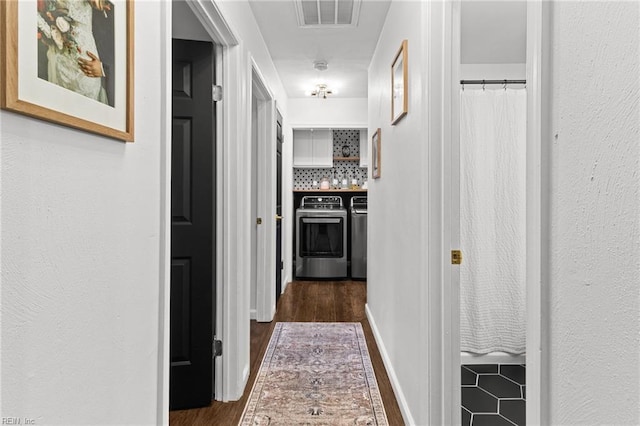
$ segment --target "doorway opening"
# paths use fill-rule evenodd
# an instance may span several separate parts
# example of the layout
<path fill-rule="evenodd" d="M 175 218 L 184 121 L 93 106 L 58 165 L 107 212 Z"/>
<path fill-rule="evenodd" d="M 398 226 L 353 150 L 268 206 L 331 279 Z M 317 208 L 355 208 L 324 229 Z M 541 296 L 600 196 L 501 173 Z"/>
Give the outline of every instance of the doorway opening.
<path fill-rule="evenodd" d="M 282 232 L 283 232 L 282 223 L 283 218 L 282 213 L 282 206 L 283 202 L 282 198 L 283 190 L 283 145 L 284 141 L 283 132 L 283 119 L 281 113 L 277 109 L 276 132 L 276 221 L 275 263 L 275 289 L 276 307 L 282 292 L 282 274 L 284 267 L 283 257 Z"/>
<path fill-rule="evenodd" d="M 275 278 L 277 213 L 276 209 L 277 193 L 276 182 L 277 112 L 274 98 L 267 86 L 257 65 L 253 61 L 251 76 L 251 149 L 251 199 L 250 203 L 254 226 L 251 235 L 251 301 L 256 304 L 251 306 L 252 318 L 260 322 L 269 322 L 274 318 L 276 307 L 276 287 Z"/>
<path fill-rule="evenodd" d="M 459 228 L 459 245 L 465 260 L 459 265 L 460 282 L 461 413 L 463 425 L 469 426 L 489 421 L 495 424 L 510 423 L 521 425 L 525 424 L 526 387 L 526 98 L 526 2 L 476 2 L 462 1 L 460 22 L 460 75 L 459 104 L 456 111 L 459 118 L 458 157 L 452 160 L 453 168 L 458 169 L 459 189 L 455 196 L 459 201 L 459 217 L 456 224 Z"/>
<path fill-rule="evenodd" d="M 521 31 L 520 58 L 525 59 L 516 64 L 499 64 L 465 65 L 462 55 L 465 48 L 463 41 L 471 29 L 465 27 L 464 7 L 483 8 L 481 12 L 490 14 L 489 9 L 498 5 L 493 2 L 476 2 L 454 1 L 449 7 L 451 29 L 446 33 L 451 47 L 446 66 L 450 73 L 447 96 L 451 143 L 445 152 L 445 168 L 449 173 L 444 185 L 451 198 L 444 203 L 451 221 L 444 235 L 452 252 L 449 269 L 447 297 L 451 307 L 449 322 L 451 341 L 448 350 L 451 361 L 450 415 L 453 424 L 471 425 L 493 419 L 493 424 L 540 424 L 543 413 L 542 393 L 545 349 L 542 346 L 541 277 L 543 265 L 541 257 L 542 213 L 541 176 L 541 129 L 543 125 L 540 110 L 542 91 L 541 59 L 543 7 L 539 4 L 513 2 L 499 5 L 501 17 L 505 7 L 513 7 L 526 31 Z M 498 360 L 470 354 L 461 354 L 461 338 L 464 333 L 482 333 L 469 328 L 474 325 L 473 317 L 460 302 L 469 302 L 469 279 L 470 268 L 486 266 L 477 252 L 469 248 L 468 210 L 468 201 L 473 194 L 468 173 L 473 167 L 464 157 L 469 154 L 475 133 L 469 129 L 472 103 L 495 95 L 505 98 L 502 105 L 516 102 L 521 111 L 519 116 L 520 126 L 510 138 L 521 142 L 517 155 L 521 160 L 517 170 L 520 192 L 517 196 L 519 208 L 518 229 L 519 236 L 517 273 L 511 274 L 517 286 L 521 306 L 514 306 L 521 321 L 517 331 L 520 344 L 494 355 L 503 357 Z M 496 163 L 496 173 L 500 174 L 515 162 L 488 158 L 486 148 L 484 161 Z M 453 261 L 453 253 L 462 250 L 462 266 Z M 523 84 L 512 85 L 513 80 L 526 80 L 526 95 L 522 96 Z M 486 348 L 473 348 L 476 353 L 495 352 Z M 462 80 L 479 80 L 476 88 L 471 81 L 461 87 Z M 502 80 L 493 87 L 485 80 Z M 483 402 L 496 409 L 483 407 L 474 412 Z M 490 210 L 499 212 L 499 206 L 488 206 Z M 504 247 L 493 253 L 499 258 L 499 251 L 504 252 Z M 519 357 L 510 357 L 511 353 L 518 353 Z M 499 247 L 504 242 L 494 240 Z M 506 113 L 497 118 L 503 121 Z M 510 96 L 521 99 L 505 99 Z"/>

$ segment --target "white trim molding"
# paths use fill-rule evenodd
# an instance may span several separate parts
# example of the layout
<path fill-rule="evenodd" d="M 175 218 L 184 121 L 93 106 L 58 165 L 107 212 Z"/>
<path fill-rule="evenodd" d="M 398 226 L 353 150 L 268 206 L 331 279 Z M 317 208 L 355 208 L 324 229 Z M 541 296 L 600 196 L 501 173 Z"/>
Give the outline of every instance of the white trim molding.
<path fill-rule="evenodd" d="M 244 52 L 241 45 L 223 48 L 223 85 L 226 95 L 219 105 L 223 110 L 222 128 L 223 128 L 221 168 L 219 172 L 223 183 L 219 205 L 223 223 L 218 235 L 222 240 L 222 292 L 217 299 L 218 307 L 222 312 L 222 320 L 217 326 L 225 348 L 222 357 L 222 374 L 216 376 L 222 378 L 222 395 L 215 398 L 224 401 L 237 400 L 242 396 L 248 377 L 244 377 L 244 371 L 249 362 L 249 293 L 250 269 L 238 266 L 245 264 L 250 257 L 250 238 L 249 226 L 251 219 L 249 206 L 250 188 L 250 181 L 247 175 L 249 154 L 250 135 L 247 130 L 245 113 L 250 112 L 249 88 L 245 87 L 244 83 L 251 80 L 247 70 Z"/>
<path fill-rule="evenodd" d="M 450 337 L 443 339 L 443 369 L 444 373 L 443 424 L 461 424 L 461 398 L 460 385 L 461 381 L 460 360 L 460 268 L 456 265 L 451 265 L 449 252 L 460 247 L 460 202 L 459 198 L 460 184 L 459 152 L 460 118 L 459 83 L 461 71 L 460 59 L 461 41 L 461 0 L 453 0 L 445 5 L 445 15 L 444 46 L 451 46 L 444 51 L 443 136 L 445 142 L 443 148 L 443 227 L 443 283 L 443 305 L 452 307 L 443 314 L 444 335 Z"/>
<path fill-rule="evenodd" d="M 526 275 L 527 301 L 527 324 L 526 375 L 527 389 L 526 420 L 528 425 L 541 425 L 549 423 L 549 377 L 549 360 L 547 296 L 545 286 L 548 281 L 548 247 L 542 237 L 549 234 L 550 224 L 548 214 L 549 209 L 548 192 L 549 161 L 543 138 L 550 133 L 550 67 L 550 47 L 549 43 L 550 31 L 550 7 L 549 2 L 539 0 L 527 2 L 527 161 L 526 170 L 527 200 Z"/>
<path fill-rule="evenodd" d="M 215 399 L 222 401 L 238 400 L 242 395 L 248 379 L 249 351 L 249 269 L 240 267 L 250 256 L 250 236 L 246 225 L 250 219 L 248 205 L 245 194 L 249 193 L 247 154 L 249 137 L 245 124 L 245 112 L 249 110 L 246 95 L 249 91 L 244 83 L 251 80 L 246 70 L 246 54 L 214 1 L 208 0 L 188 0 L 187 3 L 217 46 L 216 59 L 216 83 L 223 86 L 223 100 L 217 104 L 216 110 L 217 172 L 217 185 L 216 214 L 217 218 L 216 265 L 216 336 L 223 341 L 225 351 L 215 362 Z"/>
<path fill-rule="evenodd" d="M 425 2 L 423 8 L 423 39 L 428 40 L 426 57 L 422 69 L 427 69 L 425 91 L 421 94 L 426 100 L 425 110 L 428 114 L 428 119 L 424 121 L 424 128 L 422 133 L 428 135 L 426 162 L 427 166 L 428 197 L 423 197 L 422 211 L 426 212 L 427 233 L 424 237 L 426 252 L 422 257 L 427 259 L 420 274 L 429 278 L 426 290 L 421 297 L 422 305 L 426 307 L 421 326 L 427 333 L 427 346 L 418 348 L 424 352 L 428 370 L 425 377 L 422 393 L 428 396 L 428 403 L 421 407 L 420 419 L 428 419 L 429 424 L 451 424 L 449 404 L 453 403 L 451 398 L 454 386 L 450 379 L 457 366 L 453 366 L 450 337 L 452 323 L 450 282 L 444 282 L 451 266 L 449 260 L 450 241 L 445 241 L 445 207 L 444 202 L 447 191 L 444 176 L 446 164 L 444 158 L 449 141 L 444 140 L 448 133 L 445 128 L 448 118 L 446 107 L 450 93 L 446 84 L 450 76 L 445 73 L 445 63 L 449 54 L 446 49 L 447 35 L 450 25 L 447 16 L 451 9 L 449 2 Z"/>
<path fill-rule="evenodd" d="M 223 46 L 234 46 L 238 44 L 238 40 L 227 23 L 215 2 L 211 0 L 185 0 L 205 29 L 216 43 Z"/>
<path fill-rule="evenodd" d="M 159 318 L 158 343 L 157 424 L 169 424 L 169 389 L 170 367 L 170 276 L 171 254 L 171 179 L 172 97 L 172 2 L 165 2 L 163 6 L 160 19 L 164 37 L 161 43 L 162 49 L 161 85 L 162 113 L 163 119 L 161 136 L 160 177 L 160 212 L 159 295 L 158 310 Z"/>
<path fill-rule="evenodd" d="M 262 225 L 257 228 L 257 265 L 251 267 L 257 267 L 256 306 L 256 319 L 260 322 L 269 322 L 273 320 L 276 308 L 275 260 L 276 228 L 275 182 L 276 154 L 276 109 L 274 97 L 269 89 L 261 72 L 253 57 L 250 64 L 252 87 L 258 106 L 257 129 L 257 153 L 251 153 L 257 155 L 257 172 L 258 176 L 257 201 L 258 216 L 263 218 Z M 248 122 L 250 127 L 252 122 L 249 118 Z"/>
<path fill-rule="evenodd" d="M 387 374 L 389 378 L 405 424 L 410 425 L 415 425 L 416 423 L 411 414 L 407 400 L 401 387 L 391 361 L 389 355 L 379 331 L 378 327 L 368 304 L 365 304 L 365 312 L 374 336 L 375 341 L 382 358 Z"/>

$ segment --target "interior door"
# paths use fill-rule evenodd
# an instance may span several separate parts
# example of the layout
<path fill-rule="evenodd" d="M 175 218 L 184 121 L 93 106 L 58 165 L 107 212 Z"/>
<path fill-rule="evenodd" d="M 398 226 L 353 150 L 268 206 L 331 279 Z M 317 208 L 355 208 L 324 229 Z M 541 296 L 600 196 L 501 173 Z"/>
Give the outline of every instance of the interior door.
<path fill-rule="evenodd" d="M 283 268 L 282 253 L 282 152 L 283 142 L 282 119 L 281 113 L 277 112 L 277 120 L 276 127 L 277 131 L 276 156 L 277 161 L 276 168 L 277 181 L 276 182 L 276 269 L 276 278 L 276 305 L 282 292 L 282 272 Z"/>
<path fill-rule="evenodd" d="M 170 410 L 205 406 L 211 404 L 213 377 L 212 346 L 215 290 L 214 281 L 215 165 L 215 112 L 211 94 L 214 75 L 213 59 L 214 55 L 213 44 L 208 42 L 173 40 L 172 143 L 171 211 L 172 217 L 171 237 L 170 370 Z"/>

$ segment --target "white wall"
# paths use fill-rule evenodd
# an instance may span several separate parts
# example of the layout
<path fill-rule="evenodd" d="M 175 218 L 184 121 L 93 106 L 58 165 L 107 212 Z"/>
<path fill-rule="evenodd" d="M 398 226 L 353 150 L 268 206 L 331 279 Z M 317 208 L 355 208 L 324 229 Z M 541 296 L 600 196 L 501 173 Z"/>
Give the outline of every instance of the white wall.
<path fill-rule="evenodd" d="M 340 128 L 359 127 L 366 127 L 368 110 L 367 102 L 367 98 L 329 98 L 325 99 L 309 98 L 291 98 L 288 102 L 290 112 L 288 117 L 291 125 L 294 127 L 302 127 L 311 126 Z"/>
<path fill-rule="evenodd" d="M 162 421 L 159 399 L 159 299 L 161 291 L 160 236 L 162 125 L 161 96 L 164 90 L 161 80 L 163 63 L 161 48 L 168 29 L 163 26 L 163 4 L 156 2 L 135 2 L 136 26 L 135 143 L 127 144 L 4 111 L 0 111 L 0 187 L 1 213 L 2 343 L 1 352 L 2 416 L 30 417 L 38 424 L 154 424 Z"/>
<path fill-rule="evenodd" d="M 522 0 L 492 1 L 464 0 L 461 4 L 461 64 L 485 64 L 522 63 L 526 62 L 526 16 L 527 2 Z"/>
<path fill-rule="evenodd" d="M 441 345 L 429 345 L 429 340 L 436 342 L 439 323 L 431 318 L 438 315 L 438 310 L 430 310 L 430 304 L 436 303 L 440 282 L 429 258 L 429 238 L 437 245 L 439 229 L 429 230 L 431 219 L 430 198 L 440 198 L 433 190 L 439 183 L 431 178 L 438 175 L 439 149 L 441 141 L 441 108 L 434 108 L 441 100 L 442 84 L 440 72 L 442 65 L 442 36 L 443 4 L 438 2 L 415 2 L 393 1 L 369 68 L 368 132 L 372 136 L 377 127 L 381 129 L 381 179 L 369 179 L 367 302 L 368 314 L 405 420 L 409 424 L 443 423 L 436 389 L 440 384 L 440 361 L 435 353 Z M 390 126 L 390 66 L 404 38 L 408 40 L 408 114 L 395 126 Z"/>
<path fill-rule="evenodd" d="M 488 80 L 492 79 L 499 80 L 509 79 L 514 80 L 526 80 L 526 66 L 525 62 L 520 64 L 461 64 L 460 71 L 460 79 L 479 80 Z M 481 86 L 469 86 L 466 88 L 481 87 Z M 500 87 L 493 85 L 489 87 Z"/>
<path fill-rule="evenodd" d="M 197 19 L 192 10 L 184 0 L 172 0 L 172 37 L 175 38 L 189 40 L 206 41 L 210 42 L 213 41 L 211 37 Z"/>
<path fill-rule="evenodd" d="M 505 1 L 472 1 L 466 0 L 461 2 L 460 11 L 461 15 L 460 48 L 461 62 L 460 79 L 526 79 L 526 2 L 517 0 Z"/>
<path fill-rule="evenodd" d="M 550 381 L 549 400 L 551 405 L 550 424 L 640 424 L 640 320 L 640 262 L 638 256 L 640 252 L 640 122 L 639 89 L 640 61 L 640 10 L 637 2 L 555 2 L 552 8 L 552 54 L 551 63 L 553 87 L 551 111 L 552 134 L 548 136 L 550 147 L 551 192 L 550 281 Z"/>

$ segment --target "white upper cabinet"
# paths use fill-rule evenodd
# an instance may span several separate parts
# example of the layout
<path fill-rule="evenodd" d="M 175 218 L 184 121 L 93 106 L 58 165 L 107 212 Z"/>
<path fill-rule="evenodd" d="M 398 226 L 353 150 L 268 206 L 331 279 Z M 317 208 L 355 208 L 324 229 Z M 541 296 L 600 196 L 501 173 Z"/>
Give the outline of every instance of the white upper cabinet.
<path fill-rule="evenodd" d="M 293 161 L 294 167 L 313 167 L 314 163 L 313 152 L 313 139 L 311 130 L 293 129 L 293 146 L 294 154 Z"/>
<path fill-rule="evenodd" d="M 331 129 L 293 129 L 294 136 L 293 141 L 293 166 L 300 168 L 308 167 L 321 168 L 329 168 L 333 167 L 333 134 Z"/>
<path fill-rule="evenodd" d="M 314 150 L 313 152 L 315 163 L 315 167 L 326 167 L 330 168 L 333 167 L 333 131 L 330 129 L 318 129 L 312 130 L 313 136 L 313 146 Z"/>
<path fill-rule="evenodd" d="M 364 168 L 368 167 L 369 163 L 369 150 L 368 129 L 360 129 L 360 168 Z"/>

